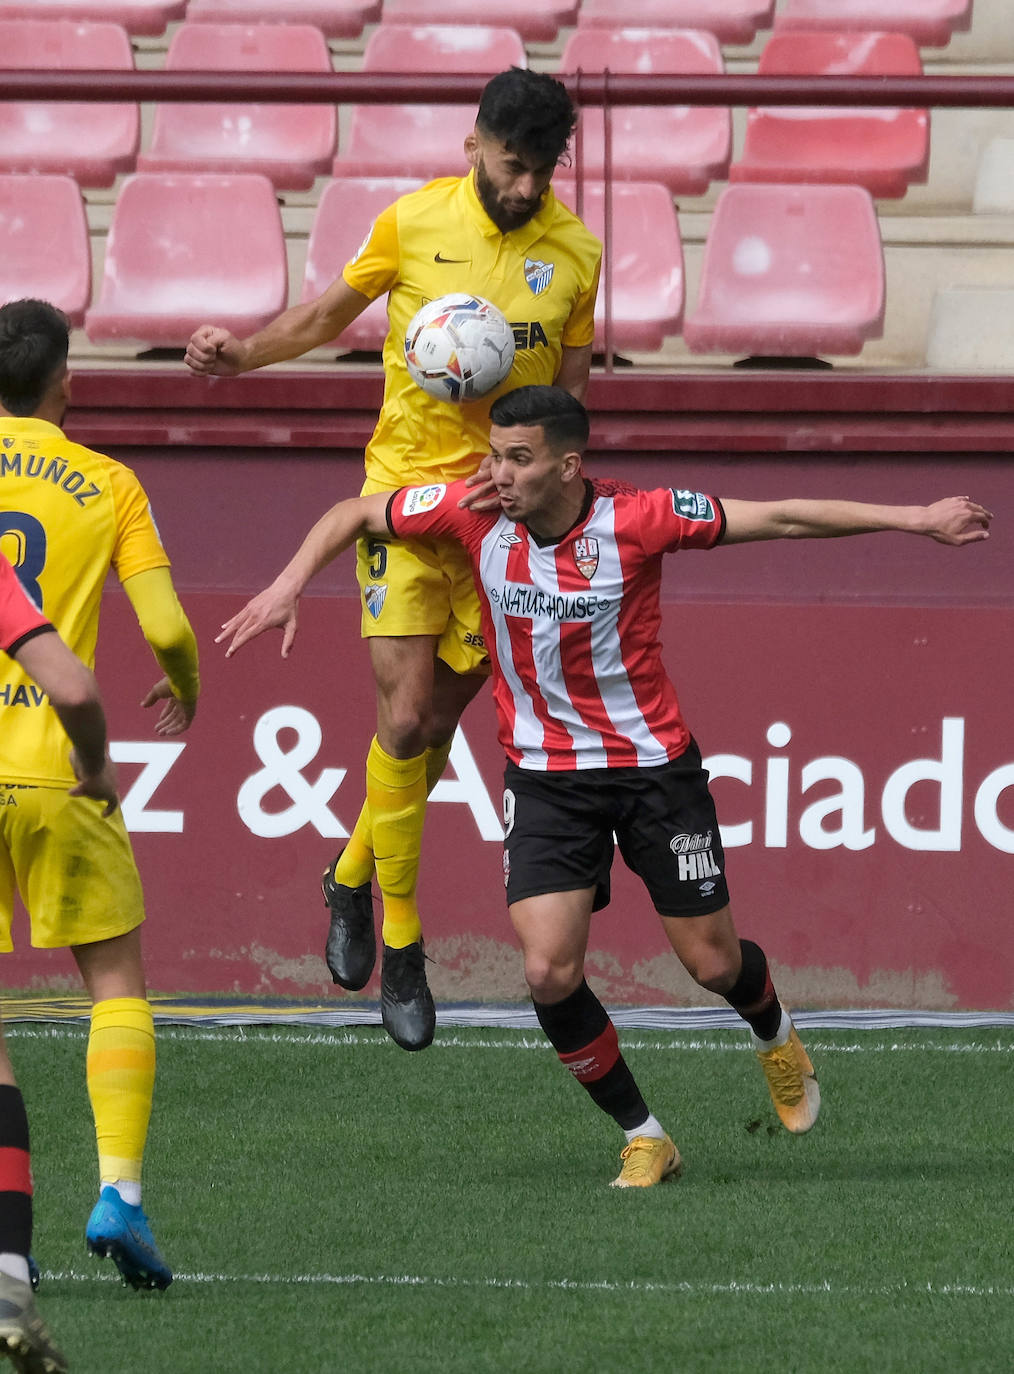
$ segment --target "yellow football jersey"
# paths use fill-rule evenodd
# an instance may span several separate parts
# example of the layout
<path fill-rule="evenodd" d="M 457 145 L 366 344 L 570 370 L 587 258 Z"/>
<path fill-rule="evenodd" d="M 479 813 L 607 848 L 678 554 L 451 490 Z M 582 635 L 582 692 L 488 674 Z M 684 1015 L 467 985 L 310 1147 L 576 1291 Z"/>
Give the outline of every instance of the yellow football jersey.
<path fill-rule="evenodd" d="M 111 565 L 122 580 L 149 569 L 170 565 L 151 514 L 147 496 L 134 473 L 116 461 L 69 441 L 58 427 L 40 419 L 0 417 L 0 549 L 14 566 L 25 589 L 82 661 L 93 667 L 102 588 Z M 47 697 L 13 661 L 0 663 L 0 780 L 62 785 L 73 782 L 68 741 Z"/>
<path fill-rule="evenodd" d="M 347 284 L 372 299 L 387 291 L 390 328 L 384 347 L 385 395 L 377 426 L 366 450 L 366 476 L 388 488 L 468 476 L 488 450 L 489 408 L 498 395 L 526 384 L 552 384 L 558 372 L 563 348 L 588 346 L 593 340 L 595 303 L 601 260 L 601 243 L 548 189 L 537 215 L 520 228 L 504 235 L 485 213 L 471 175 L 437 180 L 397 200 L 378 216 L 360 250 L 342 272 Z M 501 386 L 482 399 L 460 405 L 428 396 L 411 378 L 404 359 L 404 339 L 409 321 L 424 303 L 451 292 L 467 292 L 490 299 L 514 327 L 516 349 L 513 370 Z"/>

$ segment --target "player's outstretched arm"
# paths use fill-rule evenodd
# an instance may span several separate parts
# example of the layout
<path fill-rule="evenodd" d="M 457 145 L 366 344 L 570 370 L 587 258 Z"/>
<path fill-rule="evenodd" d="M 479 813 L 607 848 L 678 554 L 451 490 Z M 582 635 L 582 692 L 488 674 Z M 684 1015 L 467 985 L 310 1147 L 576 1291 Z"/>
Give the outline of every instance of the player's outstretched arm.
<path fill-rule="evenodd" d="M 893 531 L 924 535 L 944 544 L 959 546 L 987 539 L 992 513 L 969 497 L 963 496 L 942 499 L 928 506 L 887 506 L 847 501 L 793 499 L 770 502 L 743 501 L 723 498 L 726 526 L 723 543 L 734 543 L 776 539 L 840 537 L 856 534 Z"/>
<path fill-rule="evenodd" d="M 367 297 L 350 287 L 340 277 L 316 300 L 289 308 L 261 330 L 241 341 L 226 329 L 210 324 L 200 325 L 190 338 L 184 361 L 189 369 L 199 375 L 234 376 L 275 362 L 293 359 L 336 338 L 371 303 Z"/>
<path fill-rule="evenodd" d="M 230 658 L 247 642 L 269 629 L 280 628 L 283 632 L 281 656 L 288 658 L 297 632 L 299 598 L 306 586 L 314 576 L 362 535 L 390 536 L 386 516 L 390 493 L 382 492 L 341 502 L 330 509 L 310 530 L 294 557 L 270 585 L 248 602 L 238 613 L 223 624 L 215 643 L 230 639 L 225 655 Z"/>

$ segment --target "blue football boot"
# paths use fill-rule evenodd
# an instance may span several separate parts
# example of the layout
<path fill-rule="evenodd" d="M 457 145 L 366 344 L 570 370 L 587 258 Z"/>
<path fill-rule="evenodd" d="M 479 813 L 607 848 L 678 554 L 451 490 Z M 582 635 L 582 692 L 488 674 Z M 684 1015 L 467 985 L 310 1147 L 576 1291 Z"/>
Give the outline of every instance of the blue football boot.
<path fill-rule="evenodd" d="M 96 1256 L 112 1258 L 124 1283 L 136 1289 L 166 1289 L 172 1282 L 172 1273 L 159 1252 L 142 1207 L 127 1204 L 113 1186 L 104 1186 L 87 1224 L 86 1237 L 88 1251 Z"/>

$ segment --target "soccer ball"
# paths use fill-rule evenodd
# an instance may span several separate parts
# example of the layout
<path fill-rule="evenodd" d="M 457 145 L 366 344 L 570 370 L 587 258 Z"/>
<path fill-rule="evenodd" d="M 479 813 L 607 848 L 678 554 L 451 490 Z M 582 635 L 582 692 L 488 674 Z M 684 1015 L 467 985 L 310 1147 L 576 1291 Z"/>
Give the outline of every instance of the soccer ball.
<path fill-rule="evenodd" d="M 452 292 L 425 304 L 410 321 L 405 340 L 405 358 L 410 375 L 422 389 L 435 398 L 460 403 L 486 396 L 507 377 L 513 364 L 515 343 L 511 326 L 496 306 L 481 297 Z"/>

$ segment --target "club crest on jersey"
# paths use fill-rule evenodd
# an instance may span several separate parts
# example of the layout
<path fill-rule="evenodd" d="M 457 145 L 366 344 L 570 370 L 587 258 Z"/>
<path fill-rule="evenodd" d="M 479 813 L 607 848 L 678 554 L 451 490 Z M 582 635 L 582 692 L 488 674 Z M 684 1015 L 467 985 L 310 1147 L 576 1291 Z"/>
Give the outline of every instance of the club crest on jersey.
<path fill-rule="evenodd" d="M 438 505 L 446 490 L 446 484 L 433 484 L 428 486 L 412 488 L 406 491 L 402 507 L 402 515 L 406 517 L 426 512 Z"/>
<path fill-rule="evenodd" d="M 387 584 L 381 584 L 369 583 L 364 587 L 363 592 L 364 603 L 367 610 L 374 620 L 378 619 L 384 605 L 388 589 Z"/>
<path fill-rule="evenodd" d="M 10 448 L 14 445 L 15 439 L 10 436 L 4 436 L 2 441 L 5 448 Z"/>
<path fill-rule="evenodd" d="M 714 510 L 708 497 L 701 493 L 679 489 L 671 489 L 674 513 L 687 519 L 709 521 L 714 519 Z"/>
<path fill-rule="evenodd" d="M 535 259 L 525 258 L 525 281 L 534 295 L 539 295 L 549 286 L 555 270 L 555 264 Z"/>
<path fill-rule="evenodd" d="M 597 539 L 593 537 L 576 539 L 574 546 L 574 559 L 578 571 L 588 582 L 592 579 L 597 569 L 599 561 L 599 544 Z"/>

